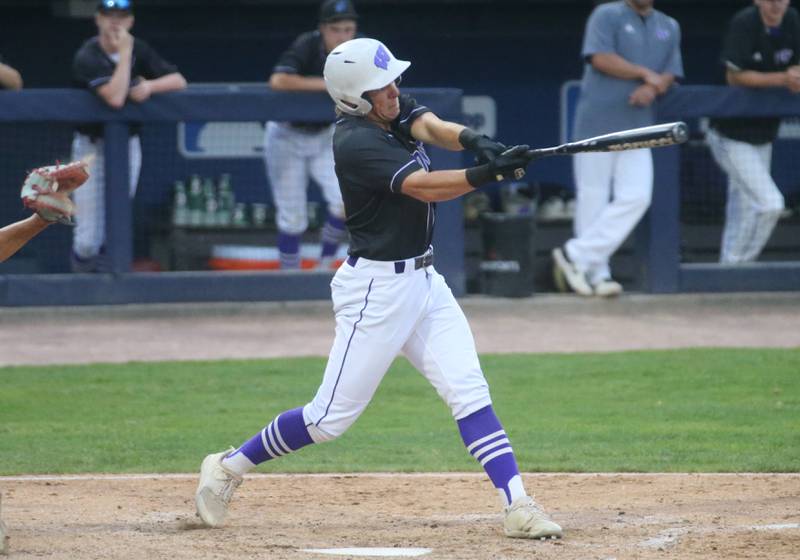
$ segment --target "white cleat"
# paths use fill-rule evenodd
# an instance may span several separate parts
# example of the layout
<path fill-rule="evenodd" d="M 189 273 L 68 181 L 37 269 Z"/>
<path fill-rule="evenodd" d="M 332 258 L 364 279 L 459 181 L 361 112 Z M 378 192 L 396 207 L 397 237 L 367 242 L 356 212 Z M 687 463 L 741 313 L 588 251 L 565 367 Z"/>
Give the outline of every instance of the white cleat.
<path fill-rule="evenodd" d="M 573 291 L 583 296 L 590 296 L 594 295 L 594 291 L 587 278 L 585 271 L 580 270 L 573 262 L 569 260 L 565 252 L 560 246 L 552 250 L 552 255 L 554 263 L 554 279 L 557 286 L 562 287 L 568 286 Z"/>
<path fill-rule="evenodd" d="M 196 493 L 196 501 L 197 513 L 205 525 L 212 527 L 221 526 L 225 520 L 229 504 L 234 492 L 243 481 L 242 477 L 224 468 L 221 463 L 223 458 L 235 449 L 231 448 L 229 450 L 207 456 L 201 464 L 200 481 Z"/>
<path fill-rule="evenodd" d="M 528 495 L 515 500 L 506 509 L 506 515 L 504 523 L 504 529 L 506 536 L 513 538 L 543 539 L 550 538 L 561 538 L 563 534 L 560 526 L 551 520 L 541 507 Z"/>
<path fill-rule="evenodd" d="M 622 285 L 612 279 L 603 279 L 593 285 L 594 294 L 600 297 L 610 298 L 619 296 L 624 292 Z"/>

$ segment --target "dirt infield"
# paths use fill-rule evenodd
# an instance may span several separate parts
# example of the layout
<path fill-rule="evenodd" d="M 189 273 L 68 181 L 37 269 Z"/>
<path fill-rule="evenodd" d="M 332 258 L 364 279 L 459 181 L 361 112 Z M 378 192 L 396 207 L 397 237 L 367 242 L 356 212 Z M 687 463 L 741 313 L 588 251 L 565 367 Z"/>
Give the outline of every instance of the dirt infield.
<path fill-rule="evenodd" d="M 317 559 L 326 557 L 303 549 L 365 547 L 419 547 L 433 549 L 425 558 L 469 560 L 507 558 L 528 558 L 565 560 L 618 558 L 704 560 L 745 558 L 796 559 L 800 545 L 800 475 L 528 475 L 525 482 L 565 528 L 566 538 L 560 541 L 523 541 L 504 538 L 496 494 L 480 475 L 332 476 L 264 476 L 248 479 L 236 497 L 226 528 L 202 530 L 196 521 L 192 497 L 196 480 L 187 477 L 162 479 L 17 481 L 0 479 L 8 500 L 7 519 L 11 527 L 12 558 L 97 559 L 138 558 L 201 559 L 222 558 Z"/>
<path fill-rule="evenodd" d="M 566 530 L 565 540 L 534 543 L 503 538 L 497 495 L 481 474 L 392 475 L 255 475 L 238 492 L 227 528 L 210 530 L 200 528 L 194 515 L 193 495 L 196 482 L 194 475 L 120 477 L 0 477 L 4 517 L 10 532 L 10 558 L 140 558 L 201 559 L 224 558 L 305 559 L 332 558 L 305 549 L 364 547 L 419 547 L 433 550 L 422 558 L 440 559 L 551 558 L 555 559 L 668 558 L 723 560 L 742 558 L 796 559 L 800 550 L 800 474 L 710 475 L 526 475 L 526 484 Z M 0 365 L 269 357 L 292 355 L 326 355 L 334 327 L 328 302 L 297 304 L 254 304 L 61 309 L 0 309 Z M 589 301 L 568 297 L 538 297 L 522 300 L 469 299 L 462 302 L 481 352 L 568 352 L 704 346 L 731 347 L 800 347 L 800 296 L 792 294 L 706 296 L 628 296 L 617 301 Z"/>

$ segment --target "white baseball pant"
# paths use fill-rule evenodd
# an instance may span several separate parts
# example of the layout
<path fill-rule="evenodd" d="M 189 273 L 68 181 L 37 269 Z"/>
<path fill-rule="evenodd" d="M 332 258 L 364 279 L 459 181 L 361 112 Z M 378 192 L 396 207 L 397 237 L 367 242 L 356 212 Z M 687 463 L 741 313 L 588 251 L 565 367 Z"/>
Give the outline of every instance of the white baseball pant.
<path fill-rule="evenodd" d="M 348 261 L 342 264 L 331 282 L 333 305 L 336 318 L 336 333 L 321 386 L 313 400 L 304 407 L 304 418 L 313 439 L 318 442 L 338 437 L 357 419 L 367 406 L 388 369 L 397 355 L 402 352 L 416 369 L 426 377 L 449 407 L 456 421 L 491 404 L 489 389 L 481 369 L 471 331 L 463 313 L 442 276 L 431 266 L 414 270 L 414 259 L 405 260 L 405 271 L 397 274 L 394 262 L 381 262 L 359 258 L 353 267 Z"/>
<path fill-rule="evenodd" d="M 739 141 L 723 136 L 711 128 L 707 134 L 707 140 L 716 161 L 728 176 L 728 196 L 725 222 L 721 245 L 720 262 L 724 264 L 734 264 L 755 261 L 766 244 L 784 208 L 784 198 L 770 174 L 772 143 L 757 145 Z"/>
<path fill-rule="evenodd" d="M 265 129 L 264 154 L 267 175 L 272 189 L 274 203 L 276 207 L 276 225 L 281 232 L 293 235 L 303 234 L 308 227 L 307 202 L 307 193 L 309 178 L 313 178 L 321 190 L 330 214 L 342 219 L 344 218 L 344 206 L 337 178 L 335 174 L 332 141 L 334 126 L 332 125 L 319 132 L 307 132 L 293 128 L 286 123 L 268 122 Z"/>
<path fill-rule="evenodd" d="M 87 135 L 75 133 L 72 145 L 72 157 L 73 161 L 92 155 L 95 159 L 90 170 L 90 176 L 83 186 L 72 193 L 76 208 L 75 219 L 76 225 L 73 231 L 73 250 L 81 259 L 87 259 L 98 255 L 105 241 L 105 216 L 104 143 L 101 138 L 93 142 Z M 141 148 L 139 136 L 131 136 L 129 140 L 129 176 L 130 180 L 129 191 L 131 198 L 135 195 L 141 167 Z"/>
<path fill-rule="evenodd" d="M 576 154 L 573 159 L 576 188 L 576 211 L 574 224 L 575 236 L 566 243 L 566 249 L 569 257 L 577 267 L 587 272 L 589 280 L 593 285 L 610 277 L 609 260 L 629 235 L 650 205 L 653 185 L 653 164 L 651 151 L 646 149 L 618 152 Z"/>

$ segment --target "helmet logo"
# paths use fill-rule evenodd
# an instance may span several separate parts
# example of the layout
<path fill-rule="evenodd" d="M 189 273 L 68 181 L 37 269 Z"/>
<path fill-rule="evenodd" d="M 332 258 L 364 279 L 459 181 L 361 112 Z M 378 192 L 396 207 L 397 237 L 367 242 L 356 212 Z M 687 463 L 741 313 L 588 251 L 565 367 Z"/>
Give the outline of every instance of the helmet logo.
<path fill-rule="evenodd" d="M 347 8 L 347 4 L 345 0 L 341 0 L 335 4 L 334 10 L 336 13 L 340 13 L 345 12 Z"/>
<path fill-rule="evenodd" d="M 374 62 L 375 66 L 384 70 L 388 70 L 388 64 L 391 58 L 389 54 L 383 45 L 379 45 L 374 58 Z"/>

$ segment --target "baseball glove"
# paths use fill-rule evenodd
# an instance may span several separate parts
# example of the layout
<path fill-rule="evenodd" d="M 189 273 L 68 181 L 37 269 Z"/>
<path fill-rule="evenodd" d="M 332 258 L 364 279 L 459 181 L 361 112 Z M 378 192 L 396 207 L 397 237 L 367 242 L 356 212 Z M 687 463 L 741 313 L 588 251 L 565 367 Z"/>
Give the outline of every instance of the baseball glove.
<path fill-rule="evenodd" d="M 41 167 L 33 170 L 27 175 L 21 190 L 21 197 L 25 206 L 34 211 L 46 221 L 70 225 L 76 208 L 68 196 L 89 178 L 89 160 L 81 160 L 67 164 Z"/>

